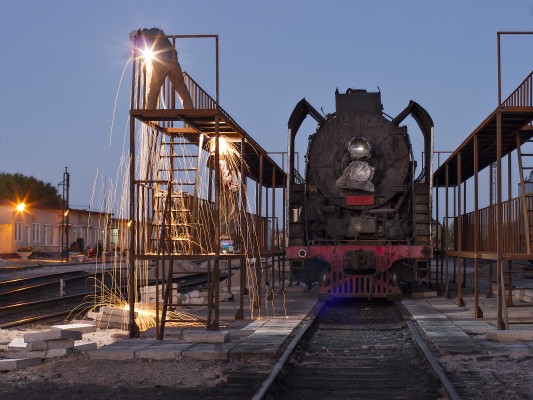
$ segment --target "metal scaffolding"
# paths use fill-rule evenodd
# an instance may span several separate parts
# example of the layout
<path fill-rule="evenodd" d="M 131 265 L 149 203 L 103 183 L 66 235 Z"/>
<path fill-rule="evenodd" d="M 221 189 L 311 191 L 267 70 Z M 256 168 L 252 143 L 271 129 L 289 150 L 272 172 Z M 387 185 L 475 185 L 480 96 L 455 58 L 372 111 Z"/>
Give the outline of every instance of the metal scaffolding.
<path fill-rule="evenodd" d="M 154 266 L 156 294 L 156 337 L 162 340 L 166 322 L 172 322 L 168 311 L 179 306 L 175 299 L 175 292 L 179 289 L 178 278 L 195 271 L 180 269 L 180 262 L 207 263 L 208 290 L 207 309 L 207 330 L 219 330 L 219 281 L 232 278 L 232 260 L 239 264 L 240 278 L 239 286 L 240 302 L 235 318 L 244 319 L 244 296 L 249 293 L 254 300 L 253 309 L 261 308 L 261 289 L 260 274 L 267 262 L 272 266 L 271 293 L 273 297 L 275 282 L 275 264 L 279 270 L 284 253 L 285 217 L 280 223 L 276 217 L 276 195 L 280 189 L 284 195 L 286 174 L 219 104 L 219 80 L 218 35 L 176 35 L 167 37 L 175 47 L 177 39 L 207 39 L 215 42 L 215 74 L 216 96 L 212 97 L 187 73 L 182 73 L 195 108 L 177 108 L 180 102 L 168 78 L 165 80 L 156 109 L 145 109 L 144 102 L 147 86 L 146 68 L 138 56 L 133 62 L 130 116 L 130 171 L 129 210 L 130 216 L 129 279 L 128 292 L 130 337 L 135 337 L 139 333 L 135 321 L 135 303 L 139 301 L 137 288 L 140 268 L 148 264 Z M 255 210 L 250 203 L 249 194 L 255 186 Z M 258 281 L 247 279 L 246 270 L 256 273 Z M 231 146 L 232 158 L 227 155 L 225 146 Z M 231 279 L 226 285 L 231 292 Z M 281 288 L 284 280 L 279 279 Z"/>
<path fill-rule="evenodd" d="M 459 306 L 464 305 L 462 289 L 465 259 L 472 259 L 474 266 L 474 310 L 476 318 L 483 318 L 483 312 L 479 303 L 479 264 L 483 259 L 490 263 L 496 262 L 497 294 L 497 319 L 499 329 L 507 329 L 513 321 L 509 319 L 508 308 L 520 306 L 513 303 L 513 276 L 520 271 L 513 269 L 513 261 L 533 261 L 532 247 L 533 227 L 533 194 L 524 192 L 524 169 L 533 169 L 523 165 L 528 156 L 533 156 L 522 151 L 522 146 L 533 139 L 533 71 L 503 102 L 501 96 L 501 78 L 500 45 L 501 35 L 529 34 L 533 32 L 498 32 L 498 106 L 469 136 L 434 173 L 434 182 L 437 198 L 443 194 L 439 188 L 444 188 L 445 204 L 444 231 L 452 229 L 448 221 L 453 221 L 454 243 L 450 243 L 445 253 L 445 266 L 450 258 L 455 257 L 457 261 L 457 301 Z M 488 207 L 479 209 L 479 172 L 490 167 L 490 203 Z M 513 198 L 511 189 L 513 174 L 512 155 L 513 151 L 516 155 L 521 190 L 518 197 Z M 507 175 L 508 197 L 504 202 L 502 192 L 502 159 L 507 156 Z M 474 211 L 466 214 L 467 198 L 467 185 L 473 177 Z M 449 215 L 449 191 L 453 187 L 453 215 Z M 492 267 L 490 267 L 487 298 L 492 296 Z M 446 272 L 445 293 L 449 295 L 448 277 Z"/>

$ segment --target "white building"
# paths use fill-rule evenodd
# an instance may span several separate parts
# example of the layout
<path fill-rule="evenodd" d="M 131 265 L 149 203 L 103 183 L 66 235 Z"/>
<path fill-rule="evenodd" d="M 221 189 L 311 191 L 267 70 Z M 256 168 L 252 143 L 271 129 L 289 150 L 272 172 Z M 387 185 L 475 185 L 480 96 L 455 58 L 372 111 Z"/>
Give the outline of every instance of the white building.
<path fill-rule="evenodd" d="M 0 201 L 0 254 L 12 254 L 22 247 L 31 246 L 34 252 L 59 253 L 63 237 L 66 244 L 66 230 L 62 232 L 63 214 L 62 209 L 30 206 L 18 211 L 16 205 L 7 201 Z M 94 246 L 98 243 L 109 243 L 108 239 L 111 225 L 111 214 L 85 210 L 69 209 L 68 214 L 68 246 L 80 240 L 85 247 Z"/>

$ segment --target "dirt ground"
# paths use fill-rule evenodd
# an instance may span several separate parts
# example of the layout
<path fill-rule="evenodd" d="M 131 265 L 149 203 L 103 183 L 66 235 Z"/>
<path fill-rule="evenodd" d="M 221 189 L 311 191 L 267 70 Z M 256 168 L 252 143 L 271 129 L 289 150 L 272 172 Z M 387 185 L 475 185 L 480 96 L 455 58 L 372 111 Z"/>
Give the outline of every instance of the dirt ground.
<path fill-rule="evenodd" d="M 218 385 L 224 385 L 232 372 L 252 368 L 257 369 L 257 363 L 248 364 L 243 362 L 182 360 L 174 362 L 170 361 L 155 361 L 133 360 L 124 361 L 90 360 L 87 354 L 81 354 L 56 359 L 44 360 L 41 365 L 15 371 L 0 373 L 0 399 L 46 399 L 61 400 L 73 398 L 80 399 L 158 399 L 168 398 L 208 399 L 217 397 Z M 533 354 L 524 352 L 467 355 L 447 355 L 439 359 L 462 399 L 480 399 L 494 398 L 510 400 L 533 399 Z M 104 330 L 85 334 L 84 338 L 95 342 L 100 346 L 125 338 L 126 332 L 118 330 Z M 46 328 L 46 326 L 35 326 L 30 329 L 12 329 L 0 330 L 0 349 L 5 349 L 13 337 Z M 262 366 L 267 371 L 272 365 L 266 364 Z"/>
<path fill-rule="evenodd" d="M 205 400 L 217 397 L 220 386 L 225 384 L 232 372 L 258 368 L 257 363 L 218 361 L 203 362 L 190 360 L 172 361 L 148 361 L 138 360 L 122 361 L 90 360 L 86 353 L 63 358 L 46 360 L 41 365 L 20 370 L 0 373 L 0 400 L 53 399 L 165 399 L 180 398 Z M 449 355 L 438 358 L 462 399 L 482 399 L 493 398 L 510 400 L 533 399 L 533 351 L 516 351 L 505 353 L 492 352 L 487 354 L 459 355 Z M 96 342 L 99 347 L 124 338 L 128 335 L 118 329 L 84 334 L 84 339 Z M 36 325 L 26 329 L 0 329 L 0 359 L 2 351 L 13 338 L 34 331 L 46 329 L 46 326 Z M 272 365 L 266 364 L 260 367 L 267 371 Z"/>
<path fill-rule="evenodd" d="M 439 360 L 445 369 L 458 393 L 462 399 L 489 399 L 522 400 L 533 399 L 533 355 L 524 353 L 511 354 L 506 353 L 485 354 L 464 356 L 458 355 L 452 356 L 448 355 Z"/>
<path fill-rule="evenodd" d="M 248 368 L 245 362 L 183 360 L 179 361 L 154 361 L 134 360 L 122 361 L 100 360 L 91 360 L 87 354 L 79 354 L 61 358 L 44 360 L 41 365 L 14 371 L 0 373 L 0 399 L 62 399 L 153 399 L 185 397 L 189 399 L 207 399 L 215 395 L 217 386 L 225 383 L 229 372 Z M 84 338 L 95 342 L 100 346 L 122 339 L 127 336 L 122 330 L 103 330 L 84 334 Z M 11 340 L 15 337 L 45 328 L 44 325 L 25 330 L 16 329 L 0 330 L 0 358 Z"/>

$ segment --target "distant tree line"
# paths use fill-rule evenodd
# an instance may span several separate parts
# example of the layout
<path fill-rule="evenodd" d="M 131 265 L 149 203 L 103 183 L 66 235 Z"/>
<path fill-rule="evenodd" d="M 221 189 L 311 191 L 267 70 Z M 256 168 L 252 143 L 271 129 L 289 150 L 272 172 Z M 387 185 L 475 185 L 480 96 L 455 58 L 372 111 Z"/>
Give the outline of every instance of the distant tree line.
<path fill-rule="evenodd" d="M 7 173 L 0 173 L 0 200 L 7 200 L 15 203 L 23 200 L 27 205 L 34 205 L 46 207 L 56 207 L 58 208 L 62 206 L 62 198 L 55 186 L 37 179 L 32 176 L 28 176 L 18 173 L 13 174 Z"/>

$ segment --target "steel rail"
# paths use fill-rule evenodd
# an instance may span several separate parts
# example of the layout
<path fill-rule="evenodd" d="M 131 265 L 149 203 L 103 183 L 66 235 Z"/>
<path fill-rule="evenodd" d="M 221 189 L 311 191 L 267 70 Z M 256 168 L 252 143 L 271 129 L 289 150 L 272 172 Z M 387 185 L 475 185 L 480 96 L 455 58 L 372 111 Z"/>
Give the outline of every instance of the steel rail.
<path fill-rule="evenodd" d="M 92 291 L 84 293 L 67 296 L 53 298 L 51 299 L 41 300 L 30 302 L 24 302 L 16 303 L 6 306 L 0 308 L 0 312 L 12 310 L 19 311 L 32 307 L 45 304 L 65 303 L 69 304 L 69 300 L 74 300 L 96 294 Z M 27 317 L 17 321 L 13 321 L 5 324 L 0 324 L 0 329 L 2 329 L 17 326 L 33 322 L 45 320 L 65 315 L 69 315 L 73 310 L 69 310 L 50 314 Z M 182 283 L 181 287 L 185 287 L 192 286 L 207 282 L 207 278 L 201 278 L 200 275 L 205 275 L 205 273 L 198 274 L 194 274 L 185 277 L 186 282 Z M 121 288 L 126 290 L 126 285 Z"/>
<path fill-rule="evenodd" d="M 292 340 L 282 354 L 272 369 L 270 373 L 254 395 L 251 400 L 263 400 L 280 373 L 283 369 L 286 363 L 296 347 L 299 343 L 324 305 L 325 301 L 319 301 L 305 319 L 302 322 L 297 328 L 300 328 L 296 336 Z"/>
<path fill-rule="evenodd" d="M 23 319 L 3 324 L 0 324 L 0 329 L 10 328 L 13 327 L 23 325 L 28 323 L 46 320 L 70 314 L 73 311 L 72 310 L 64 311 L 50 314 L 42 315 L 27 317 Z"/>
<path fill-rule="evenodd" d="M 433 370 L 439 379 L 450 400 L 461 400 L 460 396 L 444 371 L 436 357 L 435 357 L 418 331 L 413 321 L 411 315 L 404 305 L 400 302 L 395 302 L 395 304 L 400 311 L 413 337 L 433 369 Z"/>
<path fill-rule="evenodd" d="M 52 298 L 50 299 L 33 301 L 29 302 L 24 302 L 14 303 L 6 306 L 0 307 L 0 312 L 8 310 L 13 310 L 22 309 L 35 306 L 42 305 L 58 303 L 64 302 L 68 304 L 68 300 L 73 300 L 77 298 L 82 298 L 86 297 L 90 295 L 99 294 L 100 292 L 91 291 L 73 295 Z"/>
<path fill-rule="evenodd" d="M 17 285 L 23 283 L 27 283 L 41 280 L 57 278 L 62 276 L 66 278 L 67 277 L 73 275 L 79 275 L 81 274 L 88 275 L 87 271 L 73 271 L 51 274 L 41 275 L 23 278 L 17 278 L 9 280 L 0 281 L 0 288 L 13 285 Z"/>
<path fill-rule="evenodd" d="M 406 320 L 407 325 L 410 330 L 412 335 L 422 351 L 438 377 L 444 389 L 448 395 L 451 400 L 460 400 L 461 398 L 455 389 L 455 388 L 442 368 L 440 364 L 427 345 L 421 336 L 418 332 L 413 322 L 408 320 Z"/>
<path fill-rule="evenodd" d="M 272 369 L 270 373 L 254 395 L 251 400 L 263 400 L 274 383 L 294 350 L 324 305 L 324 301 L 318 303 L 310 313 L 311 317 L 308 316 L 299 327 L 302 328 L 289 344 Z M 427 345 L 424 340 L 418 332 L 413 322 L 409 320 L 406 309 L 396 301 L 395 303 L 403 317 L 415 341 L 430 364 L 433 370 L 437 376 L 448 396 L 450 400 L 461 400 L 460 396 L 444 371 L 440 364 Z"/>
<path fill-rule="evenodd" d="M 40 300 L 29 302 L 24 302 L 14 303 L 6 306 L 0 307 L 0 312 L 7 310 L 11 310 L 19 308 L 30 307 L 38 305 L 60 303 L 66 300 L 78 298 L 83 298 L 92 295 L 101 293 L 92 291 L 73 295 L 53 298 L 44 300 Z M 188 282 L 182 283 L 181 287 L 185 287 L 199 284 L 203 282 L 207 282 L 207 278 L 203 279 L 197 279 L 199 274 L 195 274 L 191 277 L 197 278 L 192 282 Z M 122 289 L 126 289 L 127 287 L 123 285 Z"/>
<path fill-rule="evenodd" d="M 31 285 L 26 286 L 0 293 L 0 298 L 3 296 L 7 296 L 15 294 L 20 294 L 34 289 L 38 289 L 51 286 L 56 286 L 60 284 L 60 279 L 55 281 L 42 283 Z M 65 283 L 70 282 L 77 280 L 87 279 L 91 277 L 88 273 L 87 275 L 70 278 L 63 279 Z"/>

